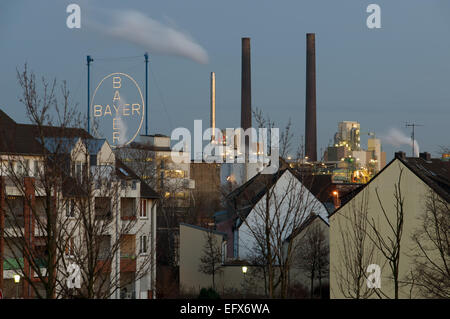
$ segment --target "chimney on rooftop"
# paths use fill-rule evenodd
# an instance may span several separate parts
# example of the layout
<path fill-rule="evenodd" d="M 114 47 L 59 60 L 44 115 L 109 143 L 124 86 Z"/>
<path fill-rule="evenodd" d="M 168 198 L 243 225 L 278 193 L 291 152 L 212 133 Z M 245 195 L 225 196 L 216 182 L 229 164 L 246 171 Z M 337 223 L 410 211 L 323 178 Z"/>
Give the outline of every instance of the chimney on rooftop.
<path fill-rule="evenodd" d="M 427 152 L 421 152 L 423 153 L 419 153 L 419 157 L 425 160 L 426 161 L 431 161 L 431 154 Z"/>
<path fill-rule="evenodd" d="M 315 57 L 315 33 L 308 33 L 306 36 L 306 44 L 307 48 L 306 57 L 306 100 L 305 123 L 305 155 L 309 161 L 317 161 L 317 135 L 316 122 L 316 80 Z"/>
<path fill-rule="evenodd" d="M 400 160 L 404 160 L 406 159 L 406 155 L 405 152 L 401 151 L 397 152 L 395 152 L 395 158 L 402 159 Z"/>

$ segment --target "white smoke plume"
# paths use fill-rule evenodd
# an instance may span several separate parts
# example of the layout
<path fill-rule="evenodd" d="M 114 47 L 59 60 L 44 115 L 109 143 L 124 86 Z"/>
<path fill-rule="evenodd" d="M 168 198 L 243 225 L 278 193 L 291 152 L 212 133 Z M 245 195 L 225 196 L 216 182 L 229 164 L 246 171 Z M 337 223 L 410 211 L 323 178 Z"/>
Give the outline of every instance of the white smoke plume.
<path fill-rule="evenodd" d="M 183 57 L 190 59 L 196 62 L 204 64 L 208 63 L 208 53 L 188 35 L 184 32 L 163 24 L 135 10 L 123 10 L 121 11 L 112 11 L 108 20 L 108 25 L 103 25 L 96 22 L 96 27 L 100 29 L 111 36 L 133 43 L 145 49 L 150 53 L 171 55 Z"/>
<path fill-rule="evenodd" d="M 117 122 L 119 130 L 119 143 L 117 144 L 121 145 L 125 144 L 127 140 L 127 127 L 125 123 L 120 115 L 118 115 L 117 118 Z"/>
<path fill-rule="evenodd" d="M 116 114 L 117 122 L 119 130 L 119 143 L 117 144 L 121 145 L 125 144 L 127 141 L 127 126 L 125 122 L 122 117 L 123 111 L 123 106 L 128 103 L 127 102 L 123 94 L 120 97 L 119 112 Z"/>
<path fill-rule="evenodd" d="M 395 128 L 391 128 L 388 134 L 388 135 L 383 137 L 384 142 L 397 147 L 399 146 L 406 145 L 412 147 L 412 139 L 404 134 L 404 133 Z M 415 139 L 414 144 L 414 149 L 415 157 L 419 157 L 419 145 Z"/>

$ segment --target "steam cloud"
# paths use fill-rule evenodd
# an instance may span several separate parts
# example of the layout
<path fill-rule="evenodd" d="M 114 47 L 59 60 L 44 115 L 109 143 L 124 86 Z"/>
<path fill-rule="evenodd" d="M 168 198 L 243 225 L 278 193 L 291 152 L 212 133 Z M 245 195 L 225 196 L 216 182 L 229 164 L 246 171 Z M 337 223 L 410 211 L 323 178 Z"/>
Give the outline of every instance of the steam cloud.
<path fill-rule="evenodd" d="M 405 135 L 400 131 L 394 128 L 391 128 L 387 136 L 384 137 L 384 141 L 394 146 L 408 145 L 412 148 L 412 142 L 411 138 Z M 419 145 L 415 139 L 414 144 L 415 157 L 419 157 Z"/>
<path fill-rule="evenodd" d="M 111 13 L 111 18 L 107 27 L 104 25 L 99 26 L 104 32 L 114 37 L 119 38 L 140 46 L 147 50 L 151 53 L 173 55 L 187 58 L 199 63 L 205 64 L 208 63 L 208 53 L 187 34 L 180 30 L 177 30 L 172 27 L 167 26 L 135 10 L 126 10 L 124 11 L 115 11 Z"/>
<path fill-rule="evenodd" d="M 117 144 L 121 145 L 125 144 L 127 140 L 127 126 L 125 122 L 122 117 L 123 107 L 127 103 L 125 98 L 123 94 L 122 94 L 120 98 L 120 103 L 119 108 L 121 111 L 116 115 L 118 127 L 119 129 L 119 143 Z"/>

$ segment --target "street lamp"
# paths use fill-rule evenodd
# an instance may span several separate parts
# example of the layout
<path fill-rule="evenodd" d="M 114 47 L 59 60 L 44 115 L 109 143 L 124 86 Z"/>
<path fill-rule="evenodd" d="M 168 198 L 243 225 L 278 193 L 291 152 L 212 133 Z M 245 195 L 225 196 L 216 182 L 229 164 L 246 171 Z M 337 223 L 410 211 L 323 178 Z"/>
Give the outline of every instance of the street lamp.
<path fill-rule="evenodd" d="M 246 274 L 248 270 L 248 267 L 246 266 L 242 266 L 242 271 L 244 279 L 243 283 L 244 293 L 245 298 L 246 296 Z"/>
<path fill-rule="evenodd" d="M 332 192 L 334 204 L 335 205 L 335 209 L 338 209 L 336 208 L 340 207 L 340 201 L 339 194 L 337 190 L 335 190 Z"/>
<path fill-rule="evenodd" d="M 14 281 L 16 285 L 16 299 L 20 298 L 19 297 L 19 287 L 20 279 L 20 275 L 16 274 L 15 276 L 14 274 Z"/>

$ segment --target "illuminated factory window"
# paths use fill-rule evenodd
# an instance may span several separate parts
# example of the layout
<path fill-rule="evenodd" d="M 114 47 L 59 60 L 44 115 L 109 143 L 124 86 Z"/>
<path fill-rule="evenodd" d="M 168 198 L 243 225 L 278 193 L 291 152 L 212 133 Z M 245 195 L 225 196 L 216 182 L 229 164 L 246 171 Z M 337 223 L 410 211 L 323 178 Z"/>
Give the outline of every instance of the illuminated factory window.
<path fill-rule="evenodd" d="M 184 178 L 186 176 L 186 172 L 182 170 L 179 170 L 176 169 L 172 170 L 165 170 L 164 175 L 165 177 L 170 178 Z"/>

